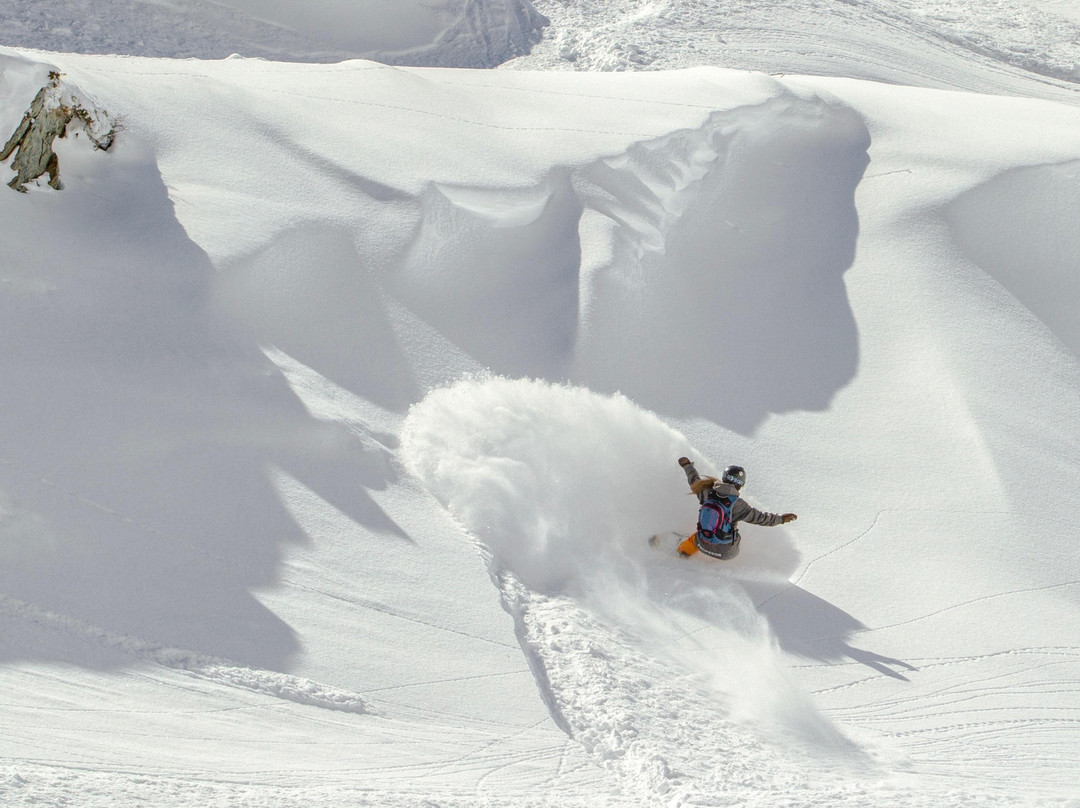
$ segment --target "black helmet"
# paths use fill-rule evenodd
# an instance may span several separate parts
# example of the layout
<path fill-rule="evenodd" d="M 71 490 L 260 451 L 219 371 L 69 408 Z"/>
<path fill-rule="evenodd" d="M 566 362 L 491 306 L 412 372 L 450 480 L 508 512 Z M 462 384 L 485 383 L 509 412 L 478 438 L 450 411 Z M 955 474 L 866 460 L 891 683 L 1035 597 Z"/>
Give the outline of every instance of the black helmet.
<path fill-rule="evenodd" d="M 722 477 L 722 481 L 733 485 L 738 489 L 742 488 L 746 480 L 746 473 L 742 466 L 733 466 L 726 467 Z"/>

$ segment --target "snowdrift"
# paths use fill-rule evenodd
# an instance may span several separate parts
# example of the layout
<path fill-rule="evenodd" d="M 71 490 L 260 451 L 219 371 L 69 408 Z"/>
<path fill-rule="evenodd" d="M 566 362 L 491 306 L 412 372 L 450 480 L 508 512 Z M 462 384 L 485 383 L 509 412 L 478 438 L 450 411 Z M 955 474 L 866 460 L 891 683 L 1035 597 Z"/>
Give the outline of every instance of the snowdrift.
<path fill-rule="evenodd" d="M 9 696 L 0 732 L 1 793 L 8 802 L 348 804 L 874 805 L 1068 804 L 1076 784 L 1077 562 L 1070 520 L 1077 506 L 1080 373 L 1067 300 L 1078 230 L 1069 215 L 1080 112 L 1054 103 L 707 69 L 626 76 L 404 70 L 361 60 L 331 65 L 56 56 L 47 64 L 10 52 L 0 60 L 0 125 L 12 130 L 51 68 L 92 94 L 124 124 L 107 154 L 72 136 L 56 142 L 66 190 L 0 194 L 5 233 L 0 290 L 0 677 Z M 747 529 L 737 561 L 684 560 L 645 544 L 649 533 L 690 527 L 695 509 L 675 460 L 690 453 L 705 471 L 736 461 L 750 470 L 746 496 L 759 506 L 801 514 L 789 529 Z"/>

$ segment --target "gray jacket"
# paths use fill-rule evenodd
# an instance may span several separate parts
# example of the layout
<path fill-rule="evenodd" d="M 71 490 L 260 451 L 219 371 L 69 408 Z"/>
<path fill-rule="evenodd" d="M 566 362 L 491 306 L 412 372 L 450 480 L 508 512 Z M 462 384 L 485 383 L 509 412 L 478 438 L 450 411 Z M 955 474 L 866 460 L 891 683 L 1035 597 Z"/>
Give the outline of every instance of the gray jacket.
<path fill-rule="evenodd" d="M 739 491 L 735 486 L 718 480 L 713 486 L 712 491 L 723 497 L 736 497 L 731 509 L 731 517 L 737 528 L 737 522 L 744 521 L 752 524 L 771 527 L 782 525 L 782 515 L 758 510 L 739 497 Z M 702 476 L 696 471 L 692 462 L 683 468 L 690 486 Z M 708 492 L 704 491 L 698 495 L 699 501 L 703 503 Z"/>

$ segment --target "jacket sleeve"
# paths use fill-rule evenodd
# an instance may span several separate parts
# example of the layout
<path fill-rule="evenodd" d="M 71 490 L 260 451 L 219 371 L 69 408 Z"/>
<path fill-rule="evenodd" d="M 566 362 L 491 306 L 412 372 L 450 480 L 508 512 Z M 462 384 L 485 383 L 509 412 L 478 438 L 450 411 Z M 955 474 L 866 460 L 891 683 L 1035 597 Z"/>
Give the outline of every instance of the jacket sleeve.
<path fill-rule="evenodd" d="M 771 527 L 783 524 L 782 515 L 761 511 L 751 506 L 744 500 L 739 498 L 732 507 L 732 518 L 734 522 L 744 521 L 752 524 Z"/>
<path fill-rule="evenodd" d="M 688 485 L 693 485 L 693 483 L 700 479 L 700 475 L 696 470 L 692 462 L 683 467 L 683 469 L 687 478 Z M 699 495 L 699 500 L 701 500 L 703 496 Z"/>

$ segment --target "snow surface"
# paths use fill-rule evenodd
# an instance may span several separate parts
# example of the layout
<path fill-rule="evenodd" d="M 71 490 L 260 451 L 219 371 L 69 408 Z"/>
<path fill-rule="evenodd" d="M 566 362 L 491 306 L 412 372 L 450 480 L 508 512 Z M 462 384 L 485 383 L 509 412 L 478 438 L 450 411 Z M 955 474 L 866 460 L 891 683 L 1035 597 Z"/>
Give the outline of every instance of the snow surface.
<path fill-rule="evenodd" d="M 48 50 L 184 58 L 220 59 L 237 52 L 249 57 L 322 62 L 361 57 L 397 64 L 488 68 L 529 51 L 545 22 L 528 0 L 305 0 L 301 3 L 290 0 L 93 0 L 5 0 L 0 5 L 0 44 Z"/>
<path fill-rule="evenodd" d="M 1076 327 L 1080 111 L 1069 79 L 929 33 L 913 47 L 907 23 L 934 10 L 912 4 L 888 36 L 878 27 L 884 4 L 746 4 L 746 14 L 771 14 L 772 46 L 750 51 L 780 73 L 798 62 L 817 78 L 702 67 L 676 71 L 516 70 L 547 59 L 572 16 L 598 5 L 537 3 L 555 37 L 500 71 L 400 68 L 368 61 L 296 64 L 253 59 L 185 60 L 0 50 L 0 127 L 12 131 L 53 68 L 121 122 L 116 145 L 102 153 L 74 134 L 56 144 L 66 190 L 0 193 L 0 402 L 0 805 L 875 806 L 1080 805 L 1080 563 L 1072 520 L 1080 503 L 1080 332 Z M 675 459 L 684 453 L 708 473 L 735 461 L 749 469 L 748 499 L 801 517 L 787 528 L 747 528 L 737 560 L 681 559 L 649 534 L 691 528 L 696 510 Z M 608 22 L 641 20 L 637 32 L 709 32 L 711 2 L 610 4 Z M 950 23 L 999 42 L 1006 11 L 989 2 Z M 798 46 L 812 13 L 838 44 L 827 67 Z M 575 66 L 603 67 L 606 32 L 593 32 Z M 1015 39 L 1035 42 L 1046 18 L 1024 15 Z M 663 67 L 698 64 L 674 47 Z"/>
<path fill-rule="evenodd" d="M 542 42 L 528 55 L 510 63 L 517 68 L 555 70 L 651 70 L 713 65 L 770 72 L 845 76 L 917 86 L 1075 99 L 1080 73 L 1080 5 L 1074 0 L 853 0 L 771 0 L 617 0 L 534 0 L 535 7 L 551 20 Z"/>

